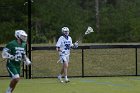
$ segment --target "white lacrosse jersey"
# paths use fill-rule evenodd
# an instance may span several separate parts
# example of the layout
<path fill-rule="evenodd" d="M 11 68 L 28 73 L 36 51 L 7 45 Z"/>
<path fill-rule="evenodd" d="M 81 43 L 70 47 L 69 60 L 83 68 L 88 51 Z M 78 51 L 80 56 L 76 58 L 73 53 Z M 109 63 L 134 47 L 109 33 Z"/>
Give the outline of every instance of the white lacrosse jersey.
<path fill-rule="evenodd" d="M 72 39 L 69 35 L 68 38 L 66 38 L 63 36 L 61 36 L 58 40 L 56 44 L 56 47 L 59 47 L 61 51 L 60 53 L 59 51 L 59 55 L 70 55 L 70 48 L 74 45 L 72 43 Z M 63 52 L 63 53 L 62 54 L 62 52 Z"/>

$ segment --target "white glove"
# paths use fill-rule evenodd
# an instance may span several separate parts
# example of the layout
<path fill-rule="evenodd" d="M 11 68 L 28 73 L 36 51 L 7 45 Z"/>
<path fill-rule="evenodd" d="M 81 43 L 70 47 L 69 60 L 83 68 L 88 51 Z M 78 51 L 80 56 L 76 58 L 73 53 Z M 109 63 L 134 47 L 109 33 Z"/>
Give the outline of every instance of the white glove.
<path fill-rule="evenodd" d="M 75 42 L 73 47 L 76 48 L 78 48 L 78 42 Z"/>
<path fill-rule="evenodd" d="M 10 59 L 11 60 L 15 59 L 15 57 L 9 53 L 8 54 L 9 49 L 7 48 L 3 48 L 2 53 L 2 58 Z"/>
<path fill-rule="evenodd" d="M 31 65 L 31 62 L 28 57 L 27 58 L 26 56 L 24 61 L 25 65 Z"/>

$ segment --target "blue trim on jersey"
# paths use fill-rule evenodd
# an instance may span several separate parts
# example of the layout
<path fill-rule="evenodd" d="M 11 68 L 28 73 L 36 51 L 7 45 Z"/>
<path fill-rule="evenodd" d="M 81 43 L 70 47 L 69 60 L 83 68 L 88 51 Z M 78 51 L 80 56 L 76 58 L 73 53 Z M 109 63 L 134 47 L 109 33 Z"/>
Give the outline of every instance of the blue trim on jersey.
<path fill-rule="evenodd" d="M 64 36 L 68 41 L 68 37 L 70 36 L 64 35 Z"/>

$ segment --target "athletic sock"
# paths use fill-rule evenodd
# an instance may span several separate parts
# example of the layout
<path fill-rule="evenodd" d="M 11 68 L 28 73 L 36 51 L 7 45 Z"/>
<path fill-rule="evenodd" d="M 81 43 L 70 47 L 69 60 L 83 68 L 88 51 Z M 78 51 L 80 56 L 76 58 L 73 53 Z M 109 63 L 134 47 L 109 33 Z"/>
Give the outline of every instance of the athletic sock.
<path fill-rule="evenodd" d="M 62 77 L 61 73 L 60 75 L 59 73 L 59 77 Z"/>
<path fill-rule="evenodd" d="M 7 91 L 5 92 L 7 93 L 11 93 L 12 88 L 8 87 Z"/>
<path fill-rule="evenodd" d="M 67 76 L 65 76 L 65 80 L 69 79 L 67 77 Z"/>

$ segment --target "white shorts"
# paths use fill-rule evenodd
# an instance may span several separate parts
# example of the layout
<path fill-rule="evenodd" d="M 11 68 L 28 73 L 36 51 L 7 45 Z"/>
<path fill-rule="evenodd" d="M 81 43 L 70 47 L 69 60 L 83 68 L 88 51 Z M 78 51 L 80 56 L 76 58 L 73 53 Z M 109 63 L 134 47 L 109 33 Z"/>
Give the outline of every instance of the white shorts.
<path fill-rule="evenodd" d="M 69 55 L 62 55 L 64 56 L 60 56 L 61 63 L 68 62 L 69 62 Z"/>

